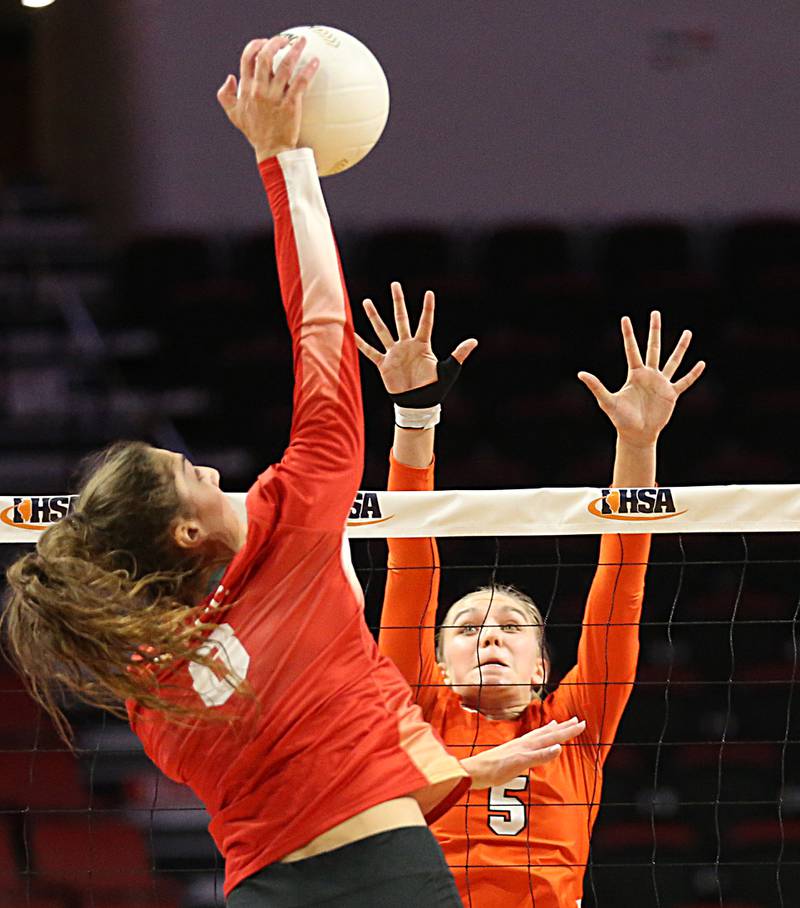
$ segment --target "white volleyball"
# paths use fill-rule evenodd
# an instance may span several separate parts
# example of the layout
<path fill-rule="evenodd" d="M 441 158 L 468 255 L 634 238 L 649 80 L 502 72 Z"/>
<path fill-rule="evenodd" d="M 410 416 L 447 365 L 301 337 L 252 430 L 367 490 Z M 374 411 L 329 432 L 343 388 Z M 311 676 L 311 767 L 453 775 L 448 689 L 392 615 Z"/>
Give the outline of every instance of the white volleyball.
<path fill-rule="evenodd" d="M 299 146 L 313 148 L 320 177 L 335 174 L 350 168 L 364 158 L 380 138 L 388 118 L 389 94 L 387 79 L 379 62 L 369 49 L 355 37 L 332 27 L 314 25 L 287 29 L 281 32 L 293 43 L 302 36 L 308 40 L 295 72 L 314 56 L 320 60 L 319 69 L 304 96 Z M 289 47 L 276 54 L 273 65 L 276 69 Z"/>

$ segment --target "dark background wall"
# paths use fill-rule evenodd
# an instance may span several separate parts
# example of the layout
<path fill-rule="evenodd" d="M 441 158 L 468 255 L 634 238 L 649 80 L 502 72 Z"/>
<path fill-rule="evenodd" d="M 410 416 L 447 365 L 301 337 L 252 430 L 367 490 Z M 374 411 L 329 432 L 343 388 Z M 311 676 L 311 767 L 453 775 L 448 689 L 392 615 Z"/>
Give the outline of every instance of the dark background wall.
<path fill-rule="evenodd" d="M 681 402 L 660 446 L 658 479 L 664 485 L 797 482 L 797 301 L 800 296 L 800 184 L 795 175 L 800 132 L 800 6 L 793 2 L 429 2 L 256 2 L 252 0 L 63 0 L 34 12 L 2 0 L 0 27 L 0 495 L 57 495 L 68 489 L 79 458 L 119 438 L 141 438 L 219 468 L 225 489 L 243 491 L 286 445 L 292 396 L 291 352 L 276 281 L 269 217 L 250 151 L 217 107 L 214 93 L 248 38 L 305 22 L 333 24 L 360 35 L 384 63 L 392 90 L 392 111 L 384 139 L 362 165 L 323 184 L 340 241 L 359 331 L 369 331 L 356 303 L 368 293 L 387 308 L 389 279 L 403 279 L 414 315 L 425 287 L 438 290 L 436 348 L 442 355 L 467 334 L 481 343 L 447 402 L 437 442 L 437 484 L 443 488 L 594 485 L 609 481 L 614 433 L 574 373 L 587 368 L 616 389 L 625 377 L 617 318 L 630 313 L 642 339 L 651 307 L 663 310 L 666 352 L 686 325 L 696 332 L 689 360 L 706 358 L 709 370 Z M 609 762 L 585 908 L 770 908 L 800 904 L 800 750 L 797 535 L 728 535 L 657 538 L 650 567 L 638 681 Z M 100 905 L 80 880 L 60 878 L 46 862 L 70 844 L 85 855 L 85 823 L 101 806 L 120 816 L 108 866 L 141 874 L 151 892 L 151 866 L 172 893 L 158 908 L 220 908 L 219 861 L 209 843 L 202 806 L 155 774 L 124 727 L 89 711 L 73 712 L 83 762 L 75 764 L 12 677 L 0 671 L 0 868 L 16 869 L 0 904 L 92 908 Z M 571 667 L 596 552 L 595 538 L 443 541 L 442 603 L 495 576 L 528 590 L 546 610 L 555 679 Z M 384 488 L 392 423 L 390 406 L 372 367 L 362 369 L 368 439 L 363 488 Z M 355 548 L 373 627 L 381 609 L 385 545 Z M 55 808 L 74 810 L 73 829 L 43 837 Z M 137 821 L 154 855 L 129 846 Z M 124 903 L 155 908 L 140 886 Z M 5 562 L 22 551 L 3 546 Z"/>
<path fill-rule="evenodd" d="M 800 9 L 794 2 L 736 0 L 575 2 L 361 2 L 346 0 L 307 2 L 128 0 L 124 3 L 64 0 L 27 16 L 37 26 L 35 85 L 40 156 L 47 169 L 114 216 L 119 227 L 187 226 L 212 229 L 263 222 L 263 210 L 246 151 L 217 108 L 214 93 L 248 38 L 302 23 L 326 23 L 354 32 L 374 50 L 386 69 L 392 91 L 392 111 L 383 142 L 358 170 L 325 181 L 332 207 L 341 226 L 416 219 L 469 224 L 533 215 L 580 221 L 655 213 L 707 219 L 756 210 L 785 211 L 800 208 L 800 182 L 794 178 L 800 127 L 800 89 L 795 75 L 800 49 Z"/>

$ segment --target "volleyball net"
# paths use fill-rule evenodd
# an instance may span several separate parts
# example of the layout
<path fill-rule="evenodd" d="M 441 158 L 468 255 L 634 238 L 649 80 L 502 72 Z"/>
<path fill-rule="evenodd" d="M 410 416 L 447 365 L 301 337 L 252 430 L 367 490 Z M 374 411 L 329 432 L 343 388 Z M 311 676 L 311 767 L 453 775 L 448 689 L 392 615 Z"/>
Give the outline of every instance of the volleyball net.
<path fill-rule="evenodd" d="M 723 906 L 727 908 L 786 908 L 800 904 L 800 723 L 797 692 L 800 658 L 800 486 L 774 485 L 643 489 L 588 488 L 434 492 L 359 492 L 347 528 L 355 568 L 365 592 L 367 624 L 378 630 L 387 574 L 386 537 L 437 537 L 441 554 L 439 623 L 449 605 L 476 587 L 512 584 L 531 596 L 542 612 L 552 657 L 551 690 L 575 663 L 586 598 L 597 566 L 599 534 L 653 533 L 640 631 L 639 667 L 629 701 L 605 766 L 602 801 L 584 881 L 584 908 Z M 0 860 L 23 905 L 34 904 L 42 891 L 75 893 L 76 904 L 101 905 L 103 896 L 136 884 L 139 893 L 152 891 L 152 905 L 222 906 L 222 866 L 205 831 L 206 813 L 187 791 L 163 778 L 144 758 L 136 740 L 120 722 L 78 708 L 72 715 L 77 730 L 78 760 L 66 751 L 11 677 L 3 675 L 0 726 Z M 49 524 L 70 511 L 70 496 L 0 496 L 0 540 L 12 546 L 31 544 Z M 520 798 L 510 791 L 495 813 L 500 827 L 513 821 Z M 230 498 L 243 513 L 244 495 Z"/>

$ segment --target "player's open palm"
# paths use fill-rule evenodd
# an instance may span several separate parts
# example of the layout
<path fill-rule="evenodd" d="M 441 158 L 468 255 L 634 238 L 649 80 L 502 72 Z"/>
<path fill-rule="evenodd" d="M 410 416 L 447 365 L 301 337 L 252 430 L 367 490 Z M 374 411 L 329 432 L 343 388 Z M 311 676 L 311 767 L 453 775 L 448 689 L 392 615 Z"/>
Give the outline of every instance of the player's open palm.
<path fill-rule="evenodd" d="M 391 394 L 397 394 L 437 382 L 437 358 L 432 349 L 431 340 L 434 321 L 435 298 L 432 290 L 425 293 L 422 312 L 416 332 L 412 334 L 401 285 L 397 281 L 391 284 L 397 340 L 383 321 L 372 301 L 366 298 L 363 304 L 365 312 L 385 352 L 381 352 L 356 335 L 356 342 L 360 351 L 377 366 L 387 391 Z M 461 364 L 477 345 L 477 340 L 469 339 L 460 343 L 451 355 Z"/>
<path fill-rule="evenodd" d="M 623 317 L 621 324 L 628 371 L 625 383 L 618 392 L 610 393 L 597 377 L 587 372 L 579 372 L 578 377 L 591 391 L 601 408 L 609 417 L 616 429 L 620 439 L 631 445 L 648 446 L 655 443 L 661 431 L 669 422 L 678 397 L 698 379 L 705 367 L 703 360 L 696 363 L 689 372 L 677 381 L 672 380 L 680 365 L 691 341 L 691 331 L 685 330 L 668 360 L 660 368 L 661 338 L 661 319 L 659 311 L 651 314 L 646 356 L 643 362 L 629 317 Z"/>

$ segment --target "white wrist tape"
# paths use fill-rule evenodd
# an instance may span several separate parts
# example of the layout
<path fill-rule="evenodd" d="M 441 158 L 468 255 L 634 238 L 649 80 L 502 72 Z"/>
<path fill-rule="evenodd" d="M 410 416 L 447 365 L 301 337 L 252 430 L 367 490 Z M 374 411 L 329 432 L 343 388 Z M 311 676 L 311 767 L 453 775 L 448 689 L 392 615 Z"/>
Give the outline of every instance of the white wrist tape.
<path fill-rule="evenodd" d="M 430 429 L 437 425 L 440 421 L 441 411 L 441 404 L 426 408 L 416 408 L 402 407 L 396 404 L 394 405 L 395 417 L 395 423 L 399 428 L 414 429 Z"/>

